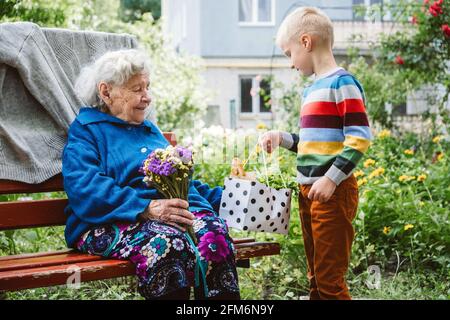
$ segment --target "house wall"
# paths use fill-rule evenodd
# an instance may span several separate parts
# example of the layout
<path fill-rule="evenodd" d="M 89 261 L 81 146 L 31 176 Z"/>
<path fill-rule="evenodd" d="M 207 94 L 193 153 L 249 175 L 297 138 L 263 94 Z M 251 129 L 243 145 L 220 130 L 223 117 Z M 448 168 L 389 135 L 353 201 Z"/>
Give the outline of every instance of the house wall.
<path fill-rule="evenodd" d="M 286 15 L 302 3 L 321 7 L 347 7 L 347 9 L 323 9 L 333 20 L 352 20 L 352 11 L 349 7 L 351 6 L 352 0 L 342 0 L 338 2 L 329 0 L 318 1 L 308 0 L 299 1 L 291 0 L 275 0 L 275 24 L 270 26 L 243 26 L 239 24 L 239 4 L 238 0 L 219 1 L 201 0 L 201 15 L 202 27 L 200 31 L 201 45 L 201 56 L 206 58 L 233 57 L 245 58 L 246 57 L 269 57 L 274 54 L 280 56 L 283 54 L 275 45 L 274 40 L 278 27 Z"/>
<path fill-rule="evenodd" d="M 364 38 L 373 41 L 382 33 L 391 33 L 399 30 L 390 22 L 353 21 L 352 0 L 304 0 L 300 1 L 290 0 L 275 0 L 275 20 L 273 25 L 263 26 L 244 26 L 239 23 L 239 0 L 162 0 L 163 31 L 171 37 L 172 45 L 178 50 L 202 57 L 205 65 L 203 75 L 207 90 L 212 94 L 208 104 L 211 106 L 206 120 L 207 124 L 220 124 L 226 127 L 231 127 L 230 100 L 235 99 L 236 127 L 251 127 L 262 121 L 269 125 L 275 115 L 264 113 L 240 114 L 240 75 L 274 75 L 277 80 L 287 84 L 294 82 L 295 74 L 290 68 L 289 61 L 275 45 L 274 40 L 279 25 L 286 15 L 300 5 L 310 5 L 322 8 L 333 21 L 335 38 L 334 53 L 342 60 L 350 46 L 359 47 L 361 54 L 370 54 L 369 42 L 365 41 L 350 41 L 351 36 L 359 34 Z M 406 110 L 408 114 L 422 113 L 428 106 L 420 93 L 411 95 L 406 102 Z M 369 3 L 373 0 L 364 0 L 363 3 Z"/>
<path fill-rule="evenodd" d="M 204 59 L 205 69 L 202 75 L 207 85 L 206 89 L 211 93 L 208 105 L 216 105 L 220 106 L 218 118 L 220 119 L 220 124 L 225 127 L 231 127 L 230 100 L 235 99 L 236 121 L 236 128 L 246 128 L 253 127 L 262 122 L 270 127 L 276 117 L 276 113 L 240 113 L 240 76 L 254 76 L 259 75 L 263 76 L 272 75 L 277 82 L 281 82 L 286 88 L 293 86 L 298 79 L 297 71 L 290 68 L 290 63 L 289 59 L 281 57 L 274 57 L 273 59 L 261 58 L 230 58 Z M 341 63 L 345 56 L 336 56 L 337 62 Z M 277 92 L 272 92 L 275 96 Z M 301 93 L 299 92 L 299 102 Z"/>
<path fill-rule="evenodd" d="M 201 29 L 206 27 L 201 17 L 202 8 L 201 5 L 201 0 L 161 0 L 162 9 L 163 31 L 174 48 L 179 51 L 185 51 L 193 55 L 201 56 Z"/>
<path fill-rule="evenodd" d="M 256 126 L 258 123 L 263 122 L 270 125 L 274 115 L 270 113 L 262 113 L 240 114 L 240 77 L 247 75 L 259 75 L 264 76 L 272 74 L 277 80 L 282 82 L 286 85 L 292 84 L 296 77 L 294 72 L 288 66 L 287 60 L 278 59 L 273 62 L 271 70 L 270 65 L 270 61 L 266 59 L 214 59 L 210 59 L 206 62 L 207 67 L 203 73 L 203 76 L 208 86 L 207 88 L 211 93 L 210 105 L 220 105 L 220 124 L 226 127 L 231 127 L 230 100 L 235 99 L 235 106 L 236 128 L 242 127 L 246 128 Z"/>

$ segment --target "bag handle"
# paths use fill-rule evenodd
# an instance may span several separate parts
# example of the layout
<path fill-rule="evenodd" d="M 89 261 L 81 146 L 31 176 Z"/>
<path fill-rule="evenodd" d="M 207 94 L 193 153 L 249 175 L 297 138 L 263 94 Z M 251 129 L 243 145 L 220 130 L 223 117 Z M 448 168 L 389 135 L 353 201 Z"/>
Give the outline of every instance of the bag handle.
<path fill-rule="evenodd" d="M 245 159 L 243 165 L 243 169 L 245 169 L 245 167 L 250 159 L 254 154 L 259 152 L 258 148 L 259 144 L 257 143 L 256 142 L 255 146 L 252 151 L 249 155 L 247 159 Z"/>
<path fill-rule="evenodd" d="M 267 161 L 265 156 L 265 152 L 263 149 L 262 151 L 263 165 L 265 172 L 266 182 L 269 187 L 270 187 L 270 184 L 268 178 L 268 174 Z M 253 150 L 243 164 L 243 170 L 252 156 L 256 153 L 258 154 L 260 152 L 259 148 L 261 148 L 259 144 L 260 143 L 256 143 L 254 148 L 253 149 Z M 278 174 L 279 174 L 283 184 L 286 189 L 287 189 L 287 185 L 281 173 L 281 170 L 278 170 Z M 272 154 L 270 154 L 269 158 L 272 159 Z"/>
<path fill-rule="evenodd" d="M 268 178 L 268 174 L 267 163 L 265 155 L 265 153 L 263 150 L 262 155 L 263 160 L 263 164 L 265 171 L 265 175 L 267 184 L 270 188 L 270 186 Z"/>
<path fill-rule="evenodd" d="M 267 184 L 270 188 L 270 185 L 268 179 L 268 174 L 267 163 L 265 155 L 265 151 L 262 151 L 263 165 L 265 169 L 265 173 Z M 284 187 L 287 189 L 287 185 L 285 181 L 281 172 L 281 170 L 277 170 L 277 172 L 279 175 L 282 181 Z M 272 159 L 272 154 L 270 154 L 269 158 Z"/>

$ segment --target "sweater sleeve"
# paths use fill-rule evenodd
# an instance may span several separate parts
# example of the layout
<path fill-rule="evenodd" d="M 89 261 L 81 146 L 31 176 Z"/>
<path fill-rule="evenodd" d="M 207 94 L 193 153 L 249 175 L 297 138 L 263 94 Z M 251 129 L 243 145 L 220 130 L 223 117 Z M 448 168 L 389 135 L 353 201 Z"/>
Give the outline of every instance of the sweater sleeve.
<path fill-rule="evenodd" d="M 192 185 L 196 188 L 200 195 L 210 203 L 215 212 L 219 212 L 219 209 L 223 188 L 219 186 L 212 188 L 209 187 L 209 185 L 198 180 L 192 180 Z"/>
<path fill-rule="evenodd" d="M 149 205 L 150 200 L 138 197 L 137 192 L 132 188 L 128 186 L 122 187 L 116 184 L 114 179 L 106 175 L 102 167 L 97 144 L 93 136 L 87 127 L 82 125 L 75 120 L 69 131 L 68 141 L 63 152 L 63 166 L 62 170 L 64 187 L 68 197 L 69 204 L 76 215 L 82 220 L 88 223 L 97 224 L 109 223 L 117 221 L 137 222 L 137 216 Z"/>
<path fill-rule="evenodd" d="M 299 135 L 294 133 L 282 132 L 281 131 L 281 135 L 282 139 L 280 145 L 282 147 L 296 153 L 298 152 Z"/>
<path fill-rule="evenodd" d="M 342 118 L 343 122 L 343 131 L 345 139 L 343 143 L 344 147 L 342 151 L 337 157 L 333 164 L 325 174 L 329 178 L 339 185 L 357 165 L 369 147 L 372 137 L 370 132 L 369 123 L 365 108 L 365 102 L 363 89 L 359 82 L 350 75 L 346 75 L 338 78 L 336 82 L 335 92 L 336 104 L 339 114 Z"/>

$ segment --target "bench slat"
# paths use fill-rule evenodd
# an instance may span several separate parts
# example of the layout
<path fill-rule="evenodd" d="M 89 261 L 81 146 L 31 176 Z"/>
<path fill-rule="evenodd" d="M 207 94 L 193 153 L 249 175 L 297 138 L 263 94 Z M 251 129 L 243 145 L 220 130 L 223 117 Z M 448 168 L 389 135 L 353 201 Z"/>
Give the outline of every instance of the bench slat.
<path fill-rule="evenodd" d="M 232 239 L 234 245 L 235 244 L 239 244 L 244 243 L 255 242 L 255 239 L 253 238 L 235 238 L 237 239 Z"/>
<path fill-rule="evenodd" d="M 73 249 L 66 249 L 46 252 L 28 253 L 21 254 L 6 256 L 0 256 L 0 263 L 4 261 L 11 260 L 18 260 L 36 257 L 41 257 L 57 255 L 71 252 L 74 250 Z"/>
<path fill-rule="evenodd" d="M 27 228 L 38 227 L 64 225 L 65 224 L 66 218 L 64 211 L 68 201 L 67 199 L 49 199 L 45 200 L 16 201 L 6 202 L 0 202 L 0 231 L 3 230 Z"/>
<path fill-rule="evenodd" d="M 3 272 L 0 273 L 0 290 L 9 291 L 65 284 L 69 276 L 73 275 L 75 268 L 80 268 L 81 281 L 88 281 L 106 279 L 131 275 L 135 272 L 134 267 L 130 262 L 119 260 L 100 260 L 73 264 L 59 265 L 46 267 L 18 270 Z"/>
<path fill-rule="evenodd" d="M 65 284 L 69 276 L 73 273 L 74 267 L 79 267 L 82 282 L 87 281 L 106 279 L 124 276 L 134 275 L 135 271 L 132 263 L 128 261 L 107 259 L 97 256 L 89 255 L 73 251 L 47 256 L 39 256 L 39 253 L 32 257 L 29 256 L 24 259 L 12 259 L 12 261 L 4 260 L 0 262 L 0 290 L 9 291 L 48 286 Z M 248 242 L 235 244 L 237 251 L 237 263 L 242 262 L 247 260 L 252 257 L 280 254 L 280 247 L 277 243 L 255 242 Z"/>
<path fill-rule="evenodd" d="M 0 194 L 6 194 L 29 193 L 39 193 L 43 192 L 64 191 L 63 184 L 63 179 L 61 174 L 59 174 L 42 183 L 38 184 L 30 184 L 9 180 L 0 180 Z"/>
<path fill-rule="evenodd" d="M 52 252 L 32 253 L 9 256 L 0 257 L 0 272 L 12 270 L 34 268 L 53 265 L 92 261 L 104 259 L 100 256 L 90 255 L 71 249 L 67 249 Z M 237 256 L 237 260 L 249 259 L 255 249 L 259 253 L 266 252 L 264 253 L 276 254 L 278 249 L 273 243 L 255 242 L 250 238 L 239 239 L 233 241 L 238 253 Z"/>
<path fill-rule="evenodd" d="M 251 258 L 263 256 L 276 255 L 280 254 L 280 247 L 279 243 L 263 242 L 253 242 L 249 243 L 236 244 L 235 247 L 237 249 L 236 260 L 243 260 Z"/>
<path fill-rule="evenodd" d="M 101 256 L 91 255 L 86 254 L 80 252 L 72 251 L 70 252 L 62 253 L 55 255 L 45 256 L 31 257 L 23 259 L 16 259 L 10 260 L 0 261 L 0 273 L 3 272 L 15 270 L 37 268 L 41 267 L 59 265 L 80 263 L 83 262 L 95 261 L 103 259 Z"/>
<path fill-rule="evenodd" d="M 64 250 L 59 250 L 47 252 L 29 253 L 15 255 L 5 256 L 0 256 L 0 264 L 2 261 L 9 260 L 16 260 L 28 258 L 40 257 L 56 255 L 72 252 L 74 250 L 72 249 L 62 249 Z M 255 238 L 239 238 L 235 239 L 231 239 L 235 245 L 238 244 L 244 243 L 255 242 Z"/>
<path fill-rule="evenodd" d="M 12 270 L 34 268 L 54 265 L 63 264 L 67 264 L 91 261 L 97 260 L 101 260 L 102 256 L 89 255 L 70 249 L 63 250 L 51 252 L 26 254 L 12 256 L 0 257 L 0 272 Z M 254 242 L 254 239 L 248 238 L 243 238 L 232 241 L 236 247 L 242 249 L 242 245 Z"/>

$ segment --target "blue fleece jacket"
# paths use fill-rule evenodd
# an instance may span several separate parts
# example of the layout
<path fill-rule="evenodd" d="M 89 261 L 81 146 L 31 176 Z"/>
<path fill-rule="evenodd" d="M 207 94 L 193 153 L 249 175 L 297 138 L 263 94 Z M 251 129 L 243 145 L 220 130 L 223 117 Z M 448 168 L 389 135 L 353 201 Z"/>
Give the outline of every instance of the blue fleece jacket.
<path fill-rule="evenodd" d="M 143 175 L 137 171 L 144 160 L 154 149 L 167 147 L 169 143 L 156 125 L 147 120 L 139 125 L 132 125 L 118 118 L 90 107 L 81 109 L 79 114 L 69 128 L 68 139 L 63 151 L 63 164 L 62 173 L 64 180 L 64 187 L 68 197 L 68 206 L 64 209 L 67 216 L 65 235 L 68 247 L 73 247 L 81 235 L 91 228 L 99 225 L 117 222 L 137 222 L 137 216 L 143 212 L 152 199 L 158 199 L 162 198 L 156 189 L 148 188 L 143 181 Z M 218 212 L 222 191 L 221 187 L 211 188 L 197 180 L 191 180 L 190 185 L 188 199 L 190 211 L 208 210 Z"/>

